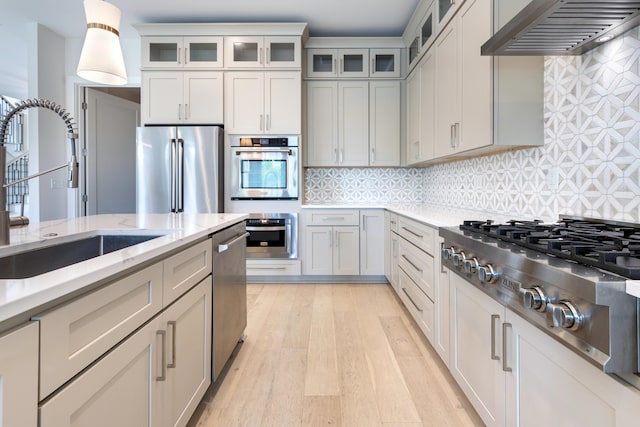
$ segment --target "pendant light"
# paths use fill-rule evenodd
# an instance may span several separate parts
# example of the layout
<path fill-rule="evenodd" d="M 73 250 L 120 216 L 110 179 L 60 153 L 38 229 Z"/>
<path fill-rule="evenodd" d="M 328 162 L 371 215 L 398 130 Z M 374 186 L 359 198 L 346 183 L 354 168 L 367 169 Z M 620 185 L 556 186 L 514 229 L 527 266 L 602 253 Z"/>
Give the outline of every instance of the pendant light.
<path fill-rule="evenodd" d="M 96 83 L 112 85 L 122 85 L 127 83 L 127 78 L 123 56 L 119 38 L 119 29 L 121 13 L 117 7 L 103 0 L 84 0 L 84 6 L 87 23 L 87 29 L 77 69 L 78 76 Z"/>

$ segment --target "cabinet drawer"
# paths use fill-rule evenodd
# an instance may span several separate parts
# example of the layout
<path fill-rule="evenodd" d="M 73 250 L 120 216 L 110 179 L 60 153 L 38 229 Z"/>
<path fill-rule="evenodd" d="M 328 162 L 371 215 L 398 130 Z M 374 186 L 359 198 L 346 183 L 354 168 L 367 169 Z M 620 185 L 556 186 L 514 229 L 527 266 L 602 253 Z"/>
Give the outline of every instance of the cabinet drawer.
<path fill-rule="evenodd" d="M 426 252 L 432 255 L 434 254 L 435 246 L 434 239 L 436 235 L 435 230 L 428 226 L 404 217 L 399 217 L 398 227 L 399 225 L 399 234 L 406 239 Z"/>
<path fill-rule="evenodd" d="M 297 276 L 301 275 L 301 266 L 299 261 L 280 261 L 258 260 L 253 260 L 247 259 L 247 276 Z"/>
<path fill-rule="evenodd" d="M 359 226 L 359 210 L 322 209 L 324 210 L 310 210 L 304 211 L 305 223 L 307 225 L 327 225 L 331 226 L 336 225 L 340 225 Z"/>
<path fill-rule="evenodd" d="M 116 282 L 34 318 L 40 321 L 41 338 L 40 375 L 40 399 L 44 398 L 111 348 L 162 309 L 162 263 L 157 263 Z"/>
<path fill-rule="evenodd" d="M 212 272 L 212 241 L 208 239 L 185 250 L 167 259 L 163 262 L 164 270 L 164 281 L 163 298 L 164 306 L 168 305 L 195 285 Z"/>
<path fill-rule="evenodd" d="M 402 238 L 399 245 L 399 265 L 405 272 L 430 299 L 434 300 L 434 261 L 433 257 L 413 245 Z"/>
<path fill-rule="evenodd" d="M 425 296 L 420 290 L 413 280 L 401 269 L 399 269 L 399 296 L 416 321 L 418 325 L 425 335 L 429 342 L 433 343 L 434 337 L 434 302 Z"/>

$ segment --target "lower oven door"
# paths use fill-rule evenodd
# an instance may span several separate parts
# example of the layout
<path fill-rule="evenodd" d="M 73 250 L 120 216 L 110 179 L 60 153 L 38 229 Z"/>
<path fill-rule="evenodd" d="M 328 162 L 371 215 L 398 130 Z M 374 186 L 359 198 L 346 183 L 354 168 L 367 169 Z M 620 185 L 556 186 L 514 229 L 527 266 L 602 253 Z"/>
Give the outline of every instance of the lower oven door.
<path fill-rule="evenodd" d="M 247 257 L 252 258 L 288 258 L 290 254 L 288 252 L 288 243 L 287 228 L 285 225 L 277 226 L 247 226 L 246 229 L 249 234 L 247 238 Z"/>
<path fill-rule="evenodd" d="M 230 176 L 231 200 L 277 199 L 282 200 L 298 200 L 298 147 L 232 147 L 231 172 Z"/>

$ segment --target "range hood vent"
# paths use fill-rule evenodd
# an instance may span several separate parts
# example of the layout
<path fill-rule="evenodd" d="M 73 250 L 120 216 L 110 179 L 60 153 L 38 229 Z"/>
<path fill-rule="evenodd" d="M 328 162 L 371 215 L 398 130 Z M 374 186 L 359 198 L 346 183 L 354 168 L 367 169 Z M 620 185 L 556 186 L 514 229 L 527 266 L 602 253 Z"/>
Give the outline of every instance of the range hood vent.
<path fill-rule="evenodd" d="M 530 56 L 553 55 L 580 55 L 600 45 L 603 36 L 615 37 L 640 24 L 640 1 L 618 0 L 603 1 L 583 0 L 532 0 L 527 6 L 505 25 L 481 47 L 481 54 L 494 56 L 507 55 L 525 55 Z"/>

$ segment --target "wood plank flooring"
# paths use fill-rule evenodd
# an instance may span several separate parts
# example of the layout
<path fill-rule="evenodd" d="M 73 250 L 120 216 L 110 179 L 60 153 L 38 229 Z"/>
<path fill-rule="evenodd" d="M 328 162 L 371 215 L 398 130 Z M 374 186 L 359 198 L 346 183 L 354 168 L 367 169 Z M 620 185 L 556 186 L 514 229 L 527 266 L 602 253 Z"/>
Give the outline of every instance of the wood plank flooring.
<path fill-rule="evenodd" d="M 479 426 L 483 424 L 438 357 L 403 307 L 391 287 L 383 284 L 249 284 L 248 289 L 248 323 L 245 342 L 236 349 L 231 363 L 223 373 L 223 380 L 211 388 L 190 424 L 199 427 L 274 426 L 285 427 L 326 425 L 349 427 Z"/>

